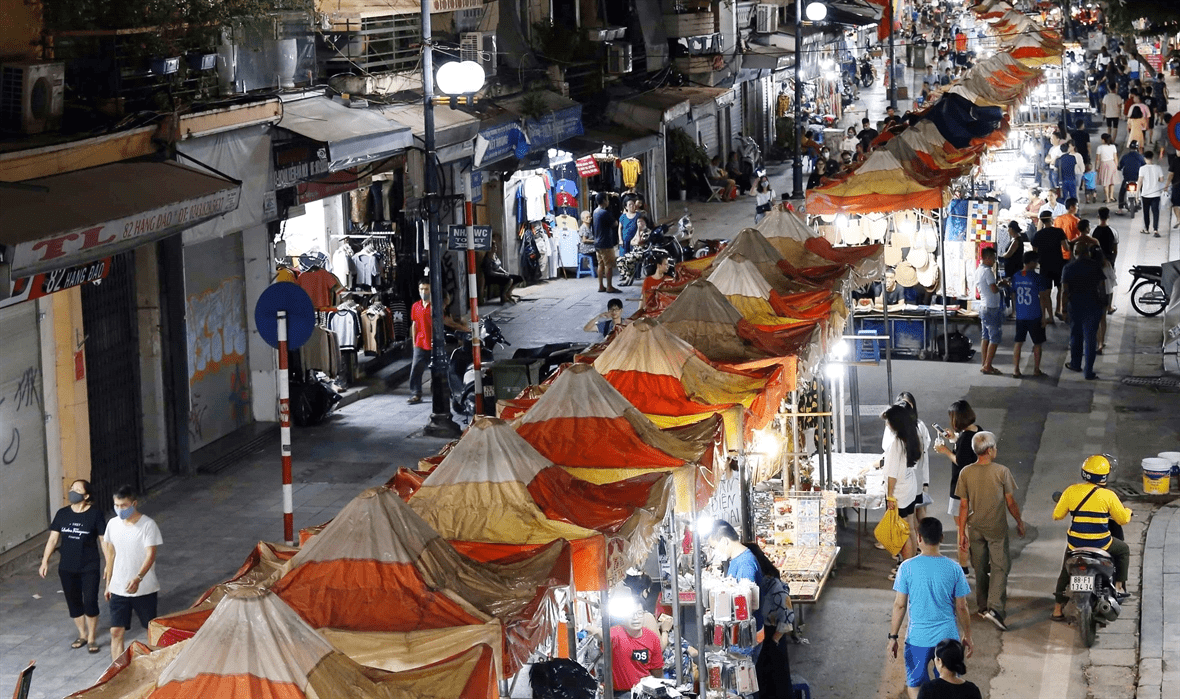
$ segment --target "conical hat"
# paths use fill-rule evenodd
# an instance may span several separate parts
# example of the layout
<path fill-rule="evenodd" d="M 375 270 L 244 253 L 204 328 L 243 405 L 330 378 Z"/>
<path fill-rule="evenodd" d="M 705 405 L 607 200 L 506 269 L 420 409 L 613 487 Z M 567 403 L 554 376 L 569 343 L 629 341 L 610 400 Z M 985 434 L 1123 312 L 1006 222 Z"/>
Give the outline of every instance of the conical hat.
<path fill-rule="evenodd" d="M 912 265 L 908 262 L 903 262 L 896 266 L 895 274 L 897 283 L 904 287 L 911 287 L 917 285 L 917 276 L 916 271 Z"/>

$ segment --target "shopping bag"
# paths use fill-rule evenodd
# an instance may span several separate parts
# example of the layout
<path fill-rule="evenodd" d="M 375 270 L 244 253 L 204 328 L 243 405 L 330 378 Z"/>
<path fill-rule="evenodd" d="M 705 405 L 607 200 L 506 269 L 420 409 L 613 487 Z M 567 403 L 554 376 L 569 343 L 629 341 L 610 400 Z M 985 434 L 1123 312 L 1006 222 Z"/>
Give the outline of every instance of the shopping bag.
<path fill-rule="evenodd" d="M 890 554 L 895 556 L 901 551 L 909 536 L 909 526 L 898 514 L 897 509 L 888 509 L 880 522 L 875 529 L 874 534 L 876 538 Z"/>

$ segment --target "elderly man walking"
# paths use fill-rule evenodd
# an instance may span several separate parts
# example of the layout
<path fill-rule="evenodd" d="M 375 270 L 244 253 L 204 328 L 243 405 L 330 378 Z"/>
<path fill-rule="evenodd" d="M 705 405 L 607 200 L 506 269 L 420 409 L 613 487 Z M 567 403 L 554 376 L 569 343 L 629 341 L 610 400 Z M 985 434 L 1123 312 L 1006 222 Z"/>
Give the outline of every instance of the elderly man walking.
<path fill-rule="evenodd" d="M 976 572 L 976 590 L 977 612 L 1001 630 L 1006 630 L 1004 619 L 1007 596 L 1007 580 L 1010 567 L 1008 513 L 1016 520 L 1018 536 L 1024 538 L 1025 529 L 1020 510 L 1014 498 L 1016 487 L 1010 469 L 996 462 L 997 448 L 995 434 L 982 430 L 972 438 L 972 447 L 977 456 L 977 461 L 961 470 L 955 493 L 961 500 L 957 517 L 960 550 L 970 550 L 972 565 Z"/>

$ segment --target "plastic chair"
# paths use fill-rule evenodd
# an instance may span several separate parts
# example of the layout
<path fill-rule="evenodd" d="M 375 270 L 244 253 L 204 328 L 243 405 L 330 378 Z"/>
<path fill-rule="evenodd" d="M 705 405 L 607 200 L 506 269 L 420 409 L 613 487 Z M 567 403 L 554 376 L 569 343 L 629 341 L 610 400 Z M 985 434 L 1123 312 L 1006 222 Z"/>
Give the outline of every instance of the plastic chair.
<path fill-rule="evenodd" d="M 873 339 L 863 339 L 856 342 L 857 361 L 871 361 L 879 363 L 881 354 L 880 347 L 881 340 Z M 878 335 L 878 331 L 871 329 L 863 329 L 857 332 L 857 336 L 866 335 L 870 337 Z"/>
<path fill-rule="evenodd" d="M 596 259 L 595 255 L 578 253 L 578 263 L 576 273 L 576 278 L 581 278 L 588 276 L 596 278 Z M 586 261 L 588 269 L 583 268 L 583 261 Z"/>

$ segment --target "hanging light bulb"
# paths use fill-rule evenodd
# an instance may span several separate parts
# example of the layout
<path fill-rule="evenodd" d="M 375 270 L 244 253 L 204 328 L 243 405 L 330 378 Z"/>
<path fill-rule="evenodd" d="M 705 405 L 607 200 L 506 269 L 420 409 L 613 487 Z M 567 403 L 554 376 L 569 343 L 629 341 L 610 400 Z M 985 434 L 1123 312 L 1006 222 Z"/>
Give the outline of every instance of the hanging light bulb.
<path fill-rule="evenodd" d="M 806 6 L 805 11 L 807 19 L 814 22 L 818 22 L 824 20 L 827 14 L 827 6 L 820 2 L 812 2 Z"/>

